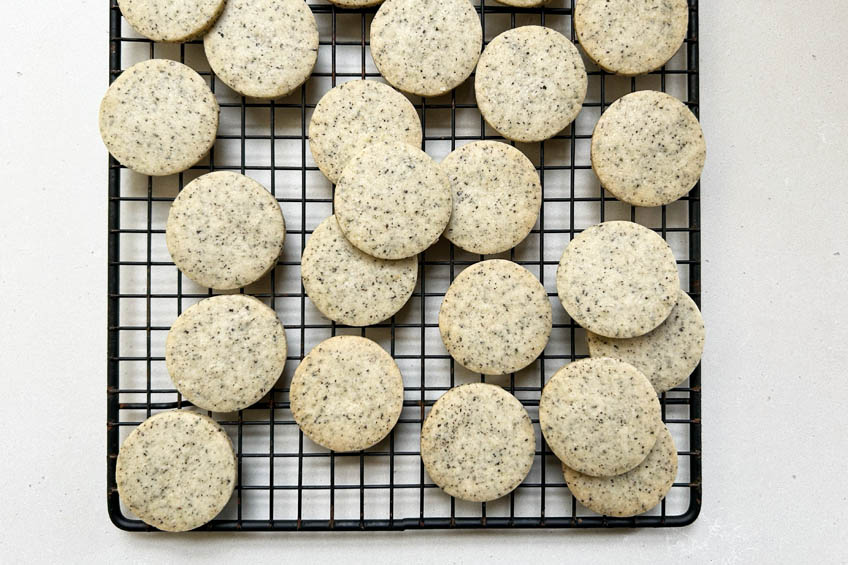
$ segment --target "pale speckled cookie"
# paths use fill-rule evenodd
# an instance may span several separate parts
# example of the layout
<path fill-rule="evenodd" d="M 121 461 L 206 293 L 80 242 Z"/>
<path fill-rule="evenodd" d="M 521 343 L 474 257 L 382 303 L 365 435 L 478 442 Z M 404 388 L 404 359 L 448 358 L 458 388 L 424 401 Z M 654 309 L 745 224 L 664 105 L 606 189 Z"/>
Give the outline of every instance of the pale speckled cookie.
<path fill-rule="evenodd" d="M 406 97 L 389 86 L 373 80 L 353 80 L 334 87 L 321 98 L 315 108 L 309 126 L 309 142 L 312 155 L 318 167 L 332 183 L 337 183 L 347 162 L 370 144 L 379 141 L 403 141 L 414 146 L 420 146 L 422 138 L 421 124 L 416 110 Z"/>
<path fill-rule="evenodd" d="M 451 213 L 451 190 L 449 180 L 437 163 L 423 151 L 401 141 L 372 143 L 348 162 L 337 184 L 334 197 L 334 210 L 339 225 L 348 240 L 357 248 L 375 257 L 385 259 L 401 259 L 413 256 L 425 250 L 438 240 L 448 223 Z"/>
<path fill-rule="evenodd" d="M 439 327 L 442 339 L 450 355 L 462 365 L 472 371 L 490 375 L 499 375 L 515 372 L 527 366 L 535 360 L 547 344 L 552 328 L 552 311 L 550 301 L 543 286 L 531 272 L 511 261 L 496 259 L 477 263 L 467 268 L 457 276 L 446 292 L 439 311 Z"/>
<path fill-rule="evenodd" d="M 172 258 L 180 271 L 200 285 L 221 290 L 240 288 L 258 280 L 275 266 L 283 246 L 285 235 L 285 222 L 278 202 L 260 183 L 246 176 L 226 171 L 218 171 L 201 176 L 191 182 L 178 194 L 171 207 L 166 226 L 166 243 Z"/>
<path fill-rule="evenodd" d="M 482 44 L 482 29 L 479 16 L 469 0 L 385 0 L 375 16 L 370 27 L 370 44 L 372 57 L 377 68 L 388 82 L 403 91 L 423 96 L 435 96 L 446 93 L 460 84 L 472 73 L 479 58 Z"/>
<path fill-rule="evenodd" d="M 206 416 L 184 410 L 175 410 L 154 415 L 140 424 L 121 445 L 116 465 L 116 481 L 121 501 L 142 521 L 161 530 L 176 532 L 187 531 L 203 525 L 217 516 L 230 499 L 236 482 L 236 457 L 231 443 L 225 431 L 214 421 Z"/>
<path fill-rule="evenodd" d="M 236 294 L 216 296 L 202 300 L 184 311 L 173 324 L 166 339 L 165 358 L 168 371 L 178 391 L 191 403 L 206 410 L 218 412 L 232 412 L 244 409 L 256 403 L 272 388 L 282 373 L 286 360 L 287 347 L 284 329 L 274 310 L 251 296 Z"/>
<path fill-rule="evenodd" d="M 506 138 L 523 142 L 541 141 L 554 136 L 571 123 L 578 115 L 586 94 L 588 82 L 583 62 L 576 47 L 563 35 L 555 30 L 539 26 L 523 26 L 500 33 L 488 44 L 480 57 L 475 77 L 475 90 L 477 103 L 485 121 Z"/>
<path fill-rule="evenodd" d="M 141 174 L 156 176 L 168 175 L 186 170 L 206 155 L 216 139 L 219 117 L 219 106 L 209 87 L 200 75 L 189 67 L 173 60 L 153 59 L 138 63 L 125 70 L 109 87 L 101 102 L 99 113 L 99 127 L 102 140 L 111 154 L 123 165 Z"/>
<path fill-rule="evenodd" d="M 454 244 L 470 252 L 480 254 L 495 254 L 511 249 L 525 238 L 537 220 L 541 204 L 542 190 L 539 177 L 533 164 L 521 151 L 509 145 L 494 141 L 477 141 L 465 145 L 451 152 L 441 163 L 442 170 L 449 176 L 452 193 L 452 213 L 444 236 Z"/>
<path fill-rule="evenodd" d="M 399 368 L 390 355 L 374 341 L 363 337 L 346 335 L 333 337 L 322 342 L 310 351 L 297 368 L 292 380 L 290 394 L 292 415 L 304 433 L 314 442 L 333 451 L 346 452 L 363 450 L 376 444 L 388 435 L 397 422 L 403 407 L 403 382 Z"/>
<path fill-rule="evenodd" d="M 519 400 L 499 386 L 482 383 L 471 383 L 452 388 L 437 400 L 423 423 L 420 440 L 422 461 L 430 478 L 449 495 L 467 501 L 482 502 L 494 500 L 511 492 L 525 479 L 531 468 L 535 454 L 535 435 L 530 418 Z"/>
<path fill-rule="evenodd" d="M 626 473 L 612 477 L 594 477 L 580 473 L 563 465 L 564 478 L 569 489 L 575 498 L 588 508 L 600 514 L 618 517 L 628 517 L 643 513 L 659 504 L 669 491 L 673 484 L 677 473 L 678 459 L 676 448 L 668 428 L 662 424 L 657 441 L 643 462 Z"/>
<path fill-rule="evenodd" d="M 319 36 L 315 18 L 304 0 L 228 0 L 224 11 L 209 32 L 204 36 L 204 49 L 211 68 L 220 79 L 235 91 L 250 97 L 269 99 L 285 96 L 308 79 L 317 60 Z"/>
<path fill-rule="evenodd" d="M 700 361 L 704 346 L 705 336 L 704 321 L 696 304 L 682 289 L 676 304 L 666 320 L 655 329 L 645 335 L 627 339 L 614 339 L 587 332 L 588 347 L 591 357 L 611 357 L 631 364 L 643 373 L 650 381 L 658 393 L 664 392 L 680 384 L 689 377 Z"/>
<path fill-rule="evenodd" d="M 627 76 L 643 74 L 661 67 L 676 53 L 684 41 L 688 24 L 688 8 L 686 0 L 577 0 L 575 7 L 574 26 L 579 41 L 587 55 L 601 67 L 607 71 Z"/>
<path fill-rule="evenodd" d="M 200 36 L 213 24 L 225 5 L 225 0 L 117 0 L 123 16 L 137 32 L 154 41 L 173 42 L 184 42 Z"/>
<path fill-rule="evenodd" d="M 401 309 L 411 296 L 417 281 L 418 267 L 417 256 L 395 261 L 374 258 L 351 245 L 344 236 L 334 216 L 330 216 L 319 225 L 307 240 L 301 263 L 302 282 L 308 296 L 323 315 L 336 322 L 353 326 L 366 326 L 378 323 L 389 318 Z"/>
<path fill-rule="evenodd" d="M 556 372 L 544 387 L 539 403 L 540 427 L 546 441 L 556 456 L 569 467 L 587 475 L 609 477 L 627 472 L 643 461 L 655 444 L 661 419 L 660 406 L 656 393 L 647 378 L 631 365 L 609 358 L 593 358 L 572 362 Z"/>
<path fill-rule="evenodd" d="M 580 325 L 590 331 L 607 337 L 626 338 L 642 335 L 654 329 L 667 318 L 678 298 L 680 285 L 676 263 L 670 247 L 659 235 L 644 226 L 629 221 L 610 221 L 590 227 L 574 237 L 564 251 L 557 270 L 557 288 L 559 297 L 566 311 Z"/>
<path fill-rule="evenodd" d="M 701 176 L 706 156 L 706 147 L 701 127 L 696 117 L 682 102 L 667 94 L 654 91 L 641 91 L 626 95 L 613 103 L 601 116 L 593 132 L 591 144 L 591 158 L 592 166 L 602 185 L 618 199 L 636 206 L 659 206 L 673 202 L 691 190 Z"/>
<path fill-rule="evenodd" d="M 374 6 L 380 4 L 384 0 L 330 0 L 331 3 L 343 8 L 360 8 Z"/>

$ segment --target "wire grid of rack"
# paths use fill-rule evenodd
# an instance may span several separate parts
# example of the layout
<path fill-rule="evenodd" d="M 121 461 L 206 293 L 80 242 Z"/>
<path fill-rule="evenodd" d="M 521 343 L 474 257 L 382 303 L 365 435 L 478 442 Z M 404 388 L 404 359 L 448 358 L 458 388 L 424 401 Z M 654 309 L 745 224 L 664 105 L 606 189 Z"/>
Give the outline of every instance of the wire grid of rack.
<path fill-rule="evenodd" d="M 280 202 L 287 222 L 287 241 L 277 266 L 266 279 L 242 290 L 259 298 L 277 311 L 288 332 L 289 354 L 286 368 L 276 387 L 258 404 L 236 414 L 213 414 L 232 438 L 237 454 L 238 480 L 232 501 L 206 530 L 388 530 L 450 528 L 680 527 L 696 520 L 701 505 L 700 366 L 683 385 L 661 396 L 662 414 L 677 443 L 681 468 L 669 495 L 655 510 L 633 518 L 604 517 L 585 509 L 568 493 L 559 464 L 537 431 L 537 454 L 529 477 L 513 493 L 497 501 L 481 504 L 458 501 L 442 493 L 426 475 L 418 451 L 418 433 L 429 406 L 453 385 L 482 379 L 502 385 L 521 400 L 537 425 L 539 392 L 550 375 L 566 363 L 586 356 L 585 332 L 565 315 L 554 290 L 555 271 L 561 252 L 574 234 L 599 221 L 628 218 L 654 229 L 670 242 L 677 258 L 683 287 L 700 304 L 700 242 L 699 185 L 678 202 L 656 209 L 633 208 L 615 200 L 599 186 L 591 170 L 588 152 L 591 130 L 602 110 L 623 94 L 639 89 L 670 91 L 698 114 L 698 71 L 697 0 L 690 0 L 690 25 L 684 47 L 662 70 L 637 78 L 615 77 L 586 62 L 590 85 L 583 111 L 575 123 L 548 142 L 518 145 L 536 165 L 545 191 L 539 221 L 525 242 L 499 257 L 512 259 L 538 275 L 554 303 L 554 327 L 548 348 L 532 366 L 503 378 L 470 374 L 450 358 L 438 337 L 437 310 L 448 284 L 466 266 L 482 259 L 442 241 L 419 257 L 419 282 L 408 305 L 388 322 L 365 328 L 350 328 L 327 321 L 312 306 L 300 285 L 299 258 L 309 233 L 332 209 L 332 185 L 317 171 L 307 147 L 307 124 L 316 102 L 332 85 L 355 78 L 380 78 L 368 52 L 368 28 L 376 8 L 346 11 L 328 4 L 310 4 L 321 31 L 318 65 L 309 81 L 288 97 L 275 101 L 248 100 L 229 90 L 207 67 L 200 40 L 181 45 L 155 44 L 135 34 L 122 17 L 115 0 L 110 0 L 110 81 L 132 63 L 152 57 L 172 58 L 190 64 L 208 81 L 221 106 L 221 125 L 216 145 L 205 160 L 183 174 L 157 178 L 139 176 L 109 159 L 107 465 L 107 499 L 110 518 L 120 529 L 142 531 L 151 529 L 131 515 L 119 500 L 114 477 L 119 444 L 143 419 L 161 411 L 190 407 L 173 388 L 164 366 L 164 338 L 173 320 L 187 307 L 212 293 L 182 276 L 170 260 L 164 241 L 164 225 L 169 204 L 185 183 L 211 170 L 235 170 L 263 182 Z M 300 432 L 289 411 L 288 387 L 294 368 L 314 344 L 335 334 L 365 335 L 383 345 L 397 360 L 405 379 L 404 408 L 397 426 L 388 438 L 368 450 L 352 454 L 333 453 L 314 444 Z M 448 95 L 431 99 L 411 98 L 420 115 L 424 132 L 423 149 L 437 158 L 471 139 L 503 139 L 486 125 L 476 108 L 471 79 Z M 482 0 L 476 2 L 487 42 L 504 29 L 536 23 L 553 27 L 575 40 L 571 20 L 574 0 L 555 0 L 546 7 L 521 10 Z"/>

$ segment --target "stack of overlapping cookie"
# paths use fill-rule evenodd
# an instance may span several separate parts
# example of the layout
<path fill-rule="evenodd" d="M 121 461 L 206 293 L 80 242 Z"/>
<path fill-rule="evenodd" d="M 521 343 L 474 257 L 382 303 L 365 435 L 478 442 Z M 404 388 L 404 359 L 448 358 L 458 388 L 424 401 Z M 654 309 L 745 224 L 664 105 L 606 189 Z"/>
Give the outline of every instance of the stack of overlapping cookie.
<path fill-rule="evenodd" d="M 443 236 L 468 252 L 484 255 L 505 252 L 523 241 L 537 222 L 543 189 L 533 163 L 516 147 L 488 139 L 460 146 L 438 164 L 420 148 L 423 130 L 415 108 L 403 94 L 378 81 L 354 80 L 332 88 L 318 102 L 309 125 L 309 144 L 317 166 L 335 186 L 334 210 L 307 239 L 300 270 L 305 291 L 321 313 L 338 323 L 365 327 L 389 319 L 405 305 L 417 283 L 419 255 Z M 571 363 L 556 372 L 542 392 L 538 410 L 542 435 L 562 462 L 568 487 L 584 505 L 601 513 L 626 517 L 649 509 L 665 496 L 676 476 L 677 454 L 656 395 L 682 383 L 699 363 L 705 332 L 697 306 L 680 288 L 676 263 L 668 245 L 655 232 L 631 222 L 607 222 L 582 231 L 564 250 L 557 274 L 558 297 L 573 320 L 588 330 L 590 358 Z M 462 83 L 477 69 L 474 85 L 481 116 L 504 138 L 524 143 L 552 138 L 576 118 L 587 92 L 587 74 L 577 48 L 557 30 L 528 25 L 499 34 L 482 50 L 481 20 L 468 0 L 385 0 L 371 24 L 371 53 L 384 79 L 402 91 L 422 96 L 442 95 Z M 290 93 L 309 77 L 317 57 L 318 33 L 313 14 L 301 0 L 192 0 L 120 0 L 123 13 L 138 31 L 157 41 L 181 41 L 202 35 L 209 64 L 221 80 L 245 97 L 274 98 Z M 224 295 L 204 299 L 181 314 L 167 335 L 166 362 L 177 390 L 194 405 L 213 412 L 237 411 L 255 403 L 274 386 L 287 361 L 285 332 L 274 310 L 248 295 Z M 213 518 L 230 498 L 235 482 L 234 454 L 225 432 L 211 419 L 184 410 L 157 414 L 140 425 L 122 445 L 116 477 L 122 499 L 142 520 L 162 529 L 189 530 Z M 273 269 L 283 246 L 286 226 L 278 203 L 258 182 L 233 172 L 212 172 L 189 183 L 174 201 L 166 227 L 167 246 L 177 268 L 200 285 L 221 290 L 245 287 Z M 475 382 L 450 389 L 433 406 L 421 429 L 421 455 L 429 476 L 450 495 L 472 501 L 493 500 L 514 490 L 527 476 L 537 455 L 533 423 L 521 402 L 499 386 Z M 100 124 L 104 142 L 120 163 L 146 175 L 174 174 L 195 165 L 215 142 L 219 106 L 200 75 L 175 61 L 151 60 L 130 67 L 112 83 L 101 105 Z M 444 297 L 437 319 L 444 346 L 456 362 L 483 375 L 509 375 L 532 364 L 549 343 L 553 312 L 547 292 L 533 273 L 513 262 L 495 258 L 471 265 L 456 277 Z M 358 451 L 377 444 L 394 428 L 403 407 L 403 379 L 396 363 L 377 343 L 361 337 L 336 336 L 317 345 L 295 370 L 289 393 L 293 416 L 309 439 L 331 450 Z M 670 203 L 690 190 L 699 178 L 706 151 L 698 122 L 683 104 L 662 93 L 642 92 L 624 96 L 603 113 L 592 137 L 592 164 L 604 187 L 620 199 L 640 207 Z M 634 76 L 662 66 L 678 50 L 687 26 L 685 1 L 578 0 L 573 24 L 588 56 L 610 72 Z M 370 6 L 374 0 L 337 0 L 339 6 Z M 512 0 L 508 4 L 528 7 L 541 2 Z"/>

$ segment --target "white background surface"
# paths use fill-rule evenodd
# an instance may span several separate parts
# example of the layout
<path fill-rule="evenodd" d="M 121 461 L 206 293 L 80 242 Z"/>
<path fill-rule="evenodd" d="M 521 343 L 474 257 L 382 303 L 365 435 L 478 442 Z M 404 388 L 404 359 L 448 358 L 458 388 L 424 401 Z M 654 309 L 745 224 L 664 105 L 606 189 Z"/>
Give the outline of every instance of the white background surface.
<path fill-rule="evenodd" d="M 791 562 L 815 556 L 818 562 L 843 562 L 848 555 L 844 532 L 848 487 L 843 479 L 848 444 L 843 413 L 848 395 L 848 300 L 845 293 L 848 280 L 848 113 L 845 109 L 848 4 L 840 0 L 819 0 L 813 9 L 788 1 L 701 0 L 701 116 L 710 150 L 702 190 L 703 309 L 708 327 L 708 344 L 703 363 L 704 506 L 700 519 L 689 528 L 657 531 L 451 532 L 360 534 L 135 535 L 119 531 L 107 520 L 105 500 L 106 156 L 96 129 L 96 109 L 107 83 L 108 14 L 103 0 L 4 2 L 0 38 L 0 392 L 3 396 L 0 526 L 0 561 L 142 562 L 193 559 L 317 562 L 328 559 L 375 562 L 583 562 Z"/>

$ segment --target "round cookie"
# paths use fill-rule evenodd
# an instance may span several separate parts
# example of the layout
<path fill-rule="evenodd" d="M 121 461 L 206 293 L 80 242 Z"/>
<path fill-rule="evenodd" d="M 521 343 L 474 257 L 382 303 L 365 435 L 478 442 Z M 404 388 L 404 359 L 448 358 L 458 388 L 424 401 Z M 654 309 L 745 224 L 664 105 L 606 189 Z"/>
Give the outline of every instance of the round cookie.
<path fill-rule="evenodd" d="M 177 389 L 190 402 L 203 409 L 216 412 L 235 412 L 255 404 L 272 388 L 282 373 L 286 360 L 287 347 L 284 329 L 274 310 L 251 296 L 236 294 L 215 296 L 200 301 L 183 312 L 172 325 L 166 340 L 165 360 L 168 371 Z"/>
<path fill-rule="evenodd" d="M 559 297 L 566 311 L 576 322 L 589 331 L 608 337 L 625 338 L 643 335 L 655 328 L 667 318 L 679 296 L 680 283 L 676 263 L 670 247 L 659 235 L 644 226 L 629 221 L 610 221 L 593 226 L 576 235 L 564 251 L 557 270 L 557 288 Z"/>
<path fill-rule="evenodd" d="M 583 62 L 576 47 L 563 35 L 555 30 L 539 26 L 523 26 L 500 33 L 487 45 L 480 58 L 475 77 L 475 90 L 477 103 L 485 121 L 507 139 L 523 142 L 537 142 L 553 137 L 571 123 L 578 115 L 586 95 L 588 81 Z"/>
<path fill-rule="evenodd" d="M 403 382 L 399 368 L 390 355 L 374 341 L 363 337 L 346 335 L 333 337 L 322 342 L 310 351 L 296 369 L 291 383 L 290 396 L 292 414 L 303 432 L 314 442 L 329 449 L 340 452 L 359 451 L 375 445 L 388 435 L 397 422 L 403 407 Z"/>
<path fill-rule="evenodd" d="M 171 207 L 166 226 L 166 244 L 176 266 L 187 276 L 202 286 L 224 290 L 244 287 L 258 280 L 275 266 L 283 246 L 285 235 L 285 222 L 278 202 L 260 183 L 246 176 L 226 171 L 218 171 L 201 176 L 191 182 L 178 194 Z"/>
<path fill-rule="evenodd" d="M 439 330 L 446 349 L 455 360 L 471 371 L 491 375 L 499 375 L 513 373 L 531 364 L 546 346 L 552 329 L 552 309 L 547 293 L 541 283 L 530 271 L 510 261 L 495 259 L 477 263 L 467 268 L 456 277 L 446 292 L 439 311 Z"/>
<path fill-rule="evenodd" d="M 144 522 L 161 530 L 175 532 L 188 531 L 207 523 L 220 513 L 231 497 L 236 481 L 236 459 L 232 444 L 225 431 L 213 420 L 206 416 L 184 410 L 176 410 L 157 414 L 142 422 L 127 438 L 121 446 L 117 459 L 115 476 L 120 497 L 123 503 Z"/>
<path fill-rule="evenodd" d="M 647 378 L 629 364 L 611 358 L 593 358 L 571 362 L 556 372 L 544 387 L 539 403 L 539 418 L 541 431 L 555 455 L 567 466 L 582 473 L 593 476 L 608 477 L 625 473 L 643 461 L 655 444 L 661 419 L 660 406 L 656 393 Z"/>
<path fill-rule="evenodd" d="M 224 8 L 225 0 L 117 0 L 123 16 L 137 32 L 154 41 L 173 42 L 184 42 L 200 36 L 211 26 Z"/>
<path fill-rule="evenodd" d="M 614 477 L 594 477 L 577 472 L 563 464 L 563 471 L 566 484 L 573 495 L 583 505 L 599 514 L 618 517 L 630 517 L 644 512 L 656 506 L 666 495 L 672 486 L 677 473 L 678 459 L 676 448 L 668 428 L 662 424 L 656 443 L 643 461 L 630 471 Z"/>
<path fill-rule="evenodd" d="M 314 160 L 319 168 L 331 182 L 337 183 L 345 166 L 351 158 L 360 153 L 368 145 L 377 141 L 403 141 L 414 146 L 420 146 L 422 139 L 422 128 L 416 110 L 406 97 L 389 86 L 373 80 L 353 80 L 334 87 L 321 98 L 315 108 L 309 126 L 309 143 Z"/>
<path fill-rule="evenodd" d="M 451 213 L 451 188 L 447 177 L 436 162 L 421 150 L 401 141 L 372 143 L 348 162 L 337 184 L 334 197 L 334 209 L 339 226 L 348 240 L 359 249 L 375 257 L 385 259 L 401 259 L 413 256 L 425 250 L 438 240 L 448 223 Z"/>
<path fill-rule="evenodd" d="M 330 0 L 331 3 L 342 8 L 348 8 L 352 9 L 357 8 L 361 8 L 373 6 L 380 4 L 383 0 Z"/>
<path fill-rule="evenodd" d="M 202 77 L 188 66 L 172 60 L 152 59 L 136 64 L 125 70 L 109 87 L 101 102 L 99 110 L 99 126 L 101 137 L 109 152 L 123 165 L 141 174 L 155 176 L 169 175 L 186 170 L 206 155 L 214 143 L 218 129 L 219 107 L 213 94 Z"/>
<path fill-rule="evenodd" d="M 372 57 L 377 68 L 389 83 L 403 91 L 423 96 L 437 96 L 448 92 L 463 82 L 473 71 L 480 55 L 482 43 L 482 29 L 479 16 L 469 0 L 386 0 L 375 15 L 370 27 L 370 44 Z"/>
<path fill-rule="evenodd" d="M 524 239 L 535 224 L 541 206 L 542 190 L 539 177 L 533 164 L 521 151 L 509 145 L 493 141 L 477 141 L 465 145 L 453 151 L 442 161 L 441 166 L 450 181 L 452 193 L 452 213 L 444 236 L 454 244 L 467 251 L 479 254 L 495 254 L 513 248 Z"/>
<path fill-rule="evenodd" d="M 344 236 L 334 216 L 329 216 L 317 227 L 306 242 L 301 261 L 302 280 L 306 293 L 321 313 L 328 318 L 342 324 L 353 326 L 366 326 L 378 323 L 389 318 L 401 309 L 411 296 L 417 281 L 418 265 L 416 257 L 393 261 L 374 258 L 354 247 Z"/>
<path fill-rule="evenodd" d="M 650 72 L 663 66 L 678 50 L 684 41 L 688 24 L 688 8 L 686 0 L 577 0 L 574 15 L 574 26 L 577 37 L 586 54 L 602 68 L 610 72 L 627 76 L 633 76 Z"/>
<path fill-rule="evenodd" d="M 591 357 L 610 357 L 629 363 L 642 372 L 653 385 L 657 393 L 662 393 L 680 384 L 689 377 L 700 361 L 705 341 L 705 330 L 703 318 L 696 304 L 684 291 L 680 290 L 677 302 L 666 320 L 655 329 L 645 335 L 627 339 L 614 339 L 587 332 L 588 347 Z"/>
<path fill-rule="evenodd" d="M 529 473 L 535 456 L 535 433 L 529 416 L 519 400 L 499 386 L 483 383 L 471 383 L 452 388 L 439 398 L 431 409 L 422 426 L 420 445 L 423 464 L 432 480 L 449 495 L 466 501 L 479 502 L 491 501 L 506 495 L 517 487 Z"/>
<path fill-rule="evenodd" d="M 222 81 L 235 91 L 250 97 L 272 99 L 287 95 L 308 79 L 317 60 L 319 37 L 316 20 L 306 3 L 302 0 L 228 0 L 225 9 L 210 31 L 204 37 L 204 49 L 211 68 Z"/>
<path fill-rule="evenodd" d="M 685 105 L 675 98 L 664 93 L 653 91 L 641 91 L 626 95 L 616 101 L 602 114 L 593 132 L 591 144 L 591 158 L 592 166 L 602 185 L 618 199 L 635 206 L 657 206 L 669 204 L 689 192 L 699 179 L 705 162 L 706 148 L 702 130 L 696 117 Z"/>

